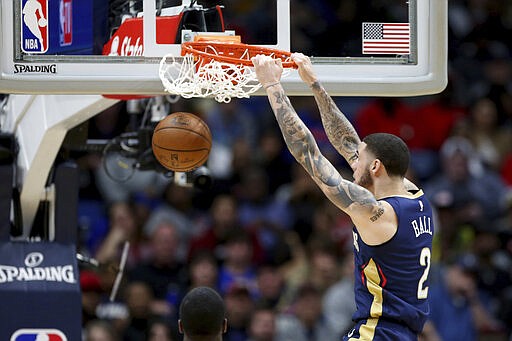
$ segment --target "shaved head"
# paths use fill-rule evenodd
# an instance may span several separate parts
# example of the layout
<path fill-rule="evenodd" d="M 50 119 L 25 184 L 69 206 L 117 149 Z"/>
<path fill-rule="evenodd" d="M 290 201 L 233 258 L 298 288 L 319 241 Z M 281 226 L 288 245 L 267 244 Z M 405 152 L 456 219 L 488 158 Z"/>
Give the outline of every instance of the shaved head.
<path fill-rule="evenodd" d="M 197 287 L 189 292 L 182 300 L 179 311 L 180 317 L 180 323 L 183 330 L 181 331 L 191 340 L 213 340 L 224 332 L 225 326 L 225 308 L 223 300 L 219 294 L 214 290 L 208 287 Z"/>

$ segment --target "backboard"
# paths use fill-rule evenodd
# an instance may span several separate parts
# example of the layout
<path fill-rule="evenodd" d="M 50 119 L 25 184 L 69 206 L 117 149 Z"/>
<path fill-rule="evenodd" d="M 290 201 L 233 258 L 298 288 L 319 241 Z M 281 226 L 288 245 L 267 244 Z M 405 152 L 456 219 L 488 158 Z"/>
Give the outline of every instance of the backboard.
<path fill-rule="evenodd" d="M 93 0 L 1 0 L 0 67 L 0 92 L 32 94 L 119 94 L 152 95 L 166 94 L 157 73 L 161 57 L 169 53 L 180 56 L 182 42 L 190 33 L 198 30 L 234 32 L 245 43 L 304 53 L 311 56 L 320 80 L 332 95 L 416 96 L 440 92 L 447 84 L 447 0 L 329 1 L 270 0 L 246 1 L 222 0 L 185 1 L 167 0 L 137 0 L 115 1 Z M 304 95 L 310 93 L 294 70 L 282 82 L 290 95 Z M 178 26 L 181 13 L 192 6 L 200 6 L 205 13 L 187 12 L 192 19 L 185 26 Z M 263 95 L 261 90 L 254 95 Z"/>

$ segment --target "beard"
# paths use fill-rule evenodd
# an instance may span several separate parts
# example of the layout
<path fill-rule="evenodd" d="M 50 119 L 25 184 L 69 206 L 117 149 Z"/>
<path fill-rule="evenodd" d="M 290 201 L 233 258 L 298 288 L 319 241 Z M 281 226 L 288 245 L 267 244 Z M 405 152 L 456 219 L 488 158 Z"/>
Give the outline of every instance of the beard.
<path fill-rule="evenodd" d="M 369 170 L 366 170 L 362 175 L 359 181 L 356 182 L 356 185 L 357 184 L 367 189 L 368 189 L 373 186 L 373 180 L 371 177 Z"/>

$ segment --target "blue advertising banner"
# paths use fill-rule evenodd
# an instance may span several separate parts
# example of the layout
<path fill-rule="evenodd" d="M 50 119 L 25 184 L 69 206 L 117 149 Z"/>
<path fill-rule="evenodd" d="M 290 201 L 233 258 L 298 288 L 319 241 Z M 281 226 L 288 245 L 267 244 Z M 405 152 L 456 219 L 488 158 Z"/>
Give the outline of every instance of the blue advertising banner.
<path fill-rule="evenodd" d="M 80 340 L 81 334 L 81 297 L 79 283 L 79 275 L 76 260 L 76 251 L 74 245 L 65 245 L 47 242 L 28 243 L 14 242 L 0 243 L 0 301 L 6 309 L 0 309 L 0 340 L 13 340 L 17 341 L 32 340 Z"/>

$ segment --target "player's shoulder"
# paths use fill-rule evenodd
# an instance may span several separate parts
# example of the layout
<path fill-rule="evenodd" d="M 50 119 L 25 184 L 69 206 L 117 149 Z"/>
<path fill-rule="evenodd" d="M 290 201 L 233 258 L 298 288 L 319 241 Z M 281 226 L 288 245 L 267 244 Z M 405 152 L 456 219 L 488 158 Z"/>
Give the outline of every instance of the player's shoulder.
<path fill-rule="evenodd" d="M 425 194 L 422 189 L 417 188 L 419 189 L 410 189 L 405 192 L 401 194 L 392 195 L 387 197 L 382 198 L 378 201 L 382 202 L 386 202 L 389 203 L 395 201 L 408 200 L 412 200 L 419 199 L 425 196 Z"/>
<path fill-rule="evenodd" d="M 420 197 L 424 195 L 424 194 L 423 190 L 419 188 L 414 188 L 416 189 L 409 189 L 408 191 L 411 197 L 414 198 Z"/>

